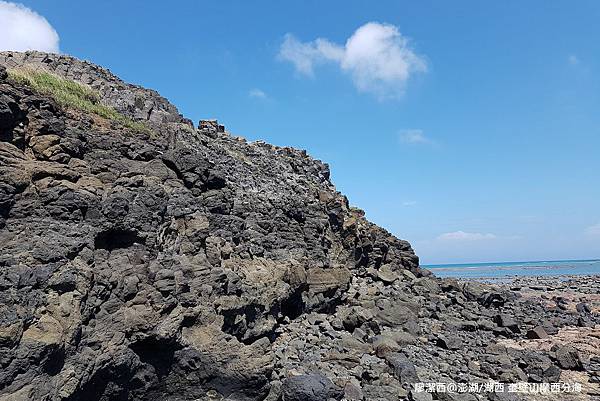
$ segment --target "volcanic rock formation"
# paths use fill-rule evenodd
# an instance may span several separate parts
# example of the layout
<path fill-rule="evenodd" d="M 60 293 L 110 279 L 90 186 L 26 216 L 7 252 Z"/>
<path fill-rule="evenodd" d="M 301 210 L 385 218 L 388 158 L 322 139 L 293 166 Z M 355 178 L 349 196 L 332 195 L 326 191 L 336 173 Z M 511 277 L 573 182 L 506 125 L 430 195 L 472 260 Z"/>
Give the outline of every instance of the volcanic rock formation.
<path fill-rule="evenodd" d="M 497 286 L 437 279 L 421 267 L 410 245 L 366 220 L 331 183 L 328 166 L 301 151 L 233 137 L 215 122 L 205 121 L 197 128 L 156 92 L 125 83 L 103 68 L 67 56 L 39 53 L 0 52 L 0 123 L 0 400 L 255 400 L 284 401 L 432 399 L 430 394 L 415 392 L 415 382 L 558 381 L 563 371 L 585 371 L 600 363 L 570 348 L 543 351 L 509 348 L 498 343 L 498 339 L 520 339 L 556 332 L 558 327 L 598 324 L 598 314 L 582 307 L 580 311 L 553 309 Z M 53 98 L 9 78 L 4 68 L 44 69 L 97 90 L 102 103 L 150 129 L 140 132 L 94 114 L 58 105 Z M 505 394 L 435 394 L 441 399 L 504 399 Z"/>

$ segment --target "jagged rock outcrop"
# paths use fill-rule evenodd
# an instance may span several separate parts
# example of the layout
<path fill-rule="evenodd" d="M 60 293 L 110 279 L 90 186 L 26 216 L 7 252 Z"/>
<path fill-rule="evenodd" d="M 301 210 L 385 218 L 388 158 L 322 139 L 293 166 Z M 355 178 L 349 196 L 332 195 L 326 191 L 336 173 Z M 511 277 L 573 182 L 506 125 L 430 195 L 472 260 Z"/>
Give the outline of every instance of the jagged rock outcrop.
<path fill-rule="evenodd" d="M 235 138 L 206 122 L 198 130 L 158 93 L 124 83 L 100 67 L 65 56 L 1 52 L 0 65 L 48 69 L 98 90 L 103 101 L 133 119 L 148 121 L 151 132 L 135 132 L 94 115 L 58 107 L 53 100 L 7 78 L 0 66 L 0 400 L 243 400 L 376 399 L 393 400 L 411 397 L 411 383 L 418 381 L 544 380 L 557 378 L 563 367 L 585 368 L 571 349 L 553 354 L 511 350 L 495 344 L 496 337 L 519 338 L 538 326 L 577 324 L 577 315 L 547 310 L 497 287 L 438 279 L 418 266 L 418 259 L 409 244 L 367 221 L 330 182 L 328 165 L 311 158 L 303 151 Z M 597 315 L 587 313 L 587 321 L 597 321 Z"/>
<path fill-rule="evenodd" d="M 88 62 L 79 60 L 68 55 L 52 54 L 34 51 L 24 52 L 0 51 L 0 64 L 6 68 L 23 67 L 48 70 L 60 76 L 85 84 L 97 91 L 105 104 L 114 108 L 123 114 L 138 120 L 147 120 L 155 123 L 190 122 L 182 117 L 174 106 L 156 92 L 136 85 L 125 83 L 106 69 Z"/>

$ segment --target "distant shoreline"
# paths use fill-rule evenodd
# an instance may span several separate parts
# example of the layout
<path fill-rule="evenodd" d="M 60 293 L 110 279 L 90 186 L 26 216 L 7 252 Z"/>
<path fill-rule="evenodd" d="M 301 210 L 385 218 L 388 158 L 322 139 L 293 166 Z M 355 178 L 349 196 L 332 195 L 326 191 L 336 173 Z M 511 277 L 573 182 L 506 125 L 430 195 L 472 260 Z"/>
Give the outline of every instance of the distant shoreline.
<path fill-rule="evenodd" d="M 522 261 L 511 261 L 489 262 L 458 263 L 431 264 L 420 265 L 425 268 L 434 268 L 450 266 L 457 266 L 496 265 L 522 264 L 539 263 L 548 263 L 585 262 L 600 262 L 600 258 L 596 258 L 592 259 L 572 259 L 550 260 L 544 260 Z"/>
<path fill-rule="evenodd" d="M 474 263 L 423 265 L 423 267 L 430 270 L 438 277 L 451 277 L 465 279 L 507 278 L 514 277 L 559 276 L 567 276 L 600 275 L 600 259 L 582 259 L 578 260 L 540 261 L 506 262 Z"/>

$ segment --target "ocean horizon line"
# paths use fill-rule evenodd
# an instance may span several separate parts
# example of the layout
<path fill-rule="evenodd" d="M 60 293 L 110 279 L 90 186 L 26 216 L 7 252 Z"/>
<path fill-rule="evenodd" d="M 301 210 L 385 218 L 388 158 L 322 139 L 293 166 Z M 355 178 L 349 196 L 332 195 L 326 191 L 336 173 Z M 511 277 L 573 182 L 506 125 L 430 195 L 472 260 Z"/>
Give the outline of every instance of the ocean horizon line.
<path fill-rule="evenodd" d="M 524 264 L 547 263 L 576 263 L 595 262 L 599 262 L 600 258 L 585 258 L 583 259 L 568 259 L 546 260 L 536 260 L 504 261 L 473 262 L 448 263 L 444 263 L 422 264 L 421 266 L 425 268 L 457 267 L 464 266 L 483 266 L 506 265 L 512 264 L 513 265 Z"/>

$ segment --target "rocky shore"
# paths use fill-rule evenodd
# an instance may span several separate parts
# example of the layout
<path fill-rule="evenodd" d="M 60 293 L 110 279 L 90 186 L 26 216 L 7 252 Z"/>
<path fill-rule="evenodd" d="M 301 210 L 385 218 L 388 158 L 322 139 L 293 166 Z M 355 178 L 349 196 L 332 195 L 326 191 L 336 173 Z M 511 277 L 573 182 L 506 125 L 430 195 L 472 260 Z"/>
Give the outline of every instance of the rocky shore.
<path fill-rule="evenodd" d="M 370 302 L 386 302 L 389 297 L 364 296 L 378 286 L 378 282 L 355 283 L 349 295 L 355 299 L 352 313 L 343 310 L 333 315 L 311 314 L 287 327 L 275 343 L 280 363 L 286 372 L 322 371 L 341 378 L 340 386 L 345 383 L 346 399 L 395 399 L 394 394 L 411 399 L 432 399 L 429 394 L 420 394 L 399 388 L 398 382 L 455 383 L 476 383 L 492 377 L 500 382 L 515 383 L 527 381 L 581 383 L 582 391 L 535 394 L 509 393 L 507 387 L 504 393 L 488 393 L 489 399 L 508 400 L 592 400 L 600 397 L 600 329 L 597 318 L 600 307 L 600 278 L 592 276 L 573 277 L 518 278 L 487 281 L 503 281 L 502 285 L 482 284 L 476 280 L 460 281 L 448 278 L 438 281 L 418 279 L 413 282 L 418 286 L 427 283 L 429 299 L 422 299 L 414 292 L 399 302 L 418 311 L 410 323 L 409 308 L 398 314 L 397 302 L 383 306 L 382 311 L 393 310 L 394 322 L 387 321 L 375 330 L 355 322 L 357 310 L 362 320 L 381 323 L 380 316 L 372 316 L 362 308 Z M 462 400 L 480 400 L 481 393 L 441 394 L 435 399 Z M 370 385 L 361 387 L 360 378 L 374 378 Z"/>
<path fill-rule="evenodd" d="M 103 68 L 62 55 L 0 52 L 0 401 L 35 400 L 159 400 L 301 401 L 348 400 L 598 400 L 598 323 L 598 278 L 515 279 L 505 284 L 437 278 L 423 268 L 409 243 L 372 224 L 332 185 L 328 166 L 302 151 L 234 137 L 215 121 L 203 121 L 196 127 L 156 92 L 123 82 Z M 11 78 L 4 67 L 47 71 L 96 90 L 102 103 L 149 129 L 137 132 L 115 121 L 81 109 L 59 106 L 55 99 Z M 516 384 L 534 384 L 579 383 L 578 391 L 527 393 Z M 431 382 L 440 386 L 429 392 Z"/>

